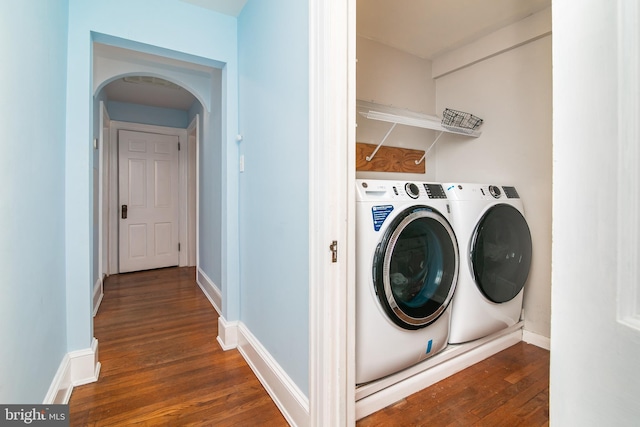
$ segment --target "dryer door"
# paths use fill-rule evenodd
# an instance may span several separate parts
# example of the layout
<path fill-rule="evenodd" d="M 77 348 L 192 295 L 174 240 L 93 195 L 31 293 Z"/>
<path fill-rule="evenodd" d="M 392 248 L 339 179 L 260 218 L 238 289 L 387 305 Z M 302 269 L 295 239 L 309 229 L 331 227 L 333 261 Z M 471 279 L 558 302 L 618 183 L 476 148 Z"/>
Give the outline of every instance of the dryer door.
<path fill-rule="evenodd" d="M 523 289 L 530 269 L 532 253 L 532 243 L 529 228 L 524 217 L 515 207 L 505 204 L 499 204 L 492 207 L 486 212 L 478 223 L 472 237 L 470 253 L 471 268 L 478 288 L 486 298 L 495 303 L 501 303 L 511 300 Z"/>
<path fill-rule="evenodd" d="M 427 326 L 438 318 L 447 307 L 453 295 L 458 276 L 459 264 L 458 247 L 454 232 L 446 219 L 438 212 L 426 206 L 415 206 L 401 212 L 389 225 L 376 249 L 373 265 L 374 284 L 378 299 L 385 312 L 394 323 L 405 329 L 417 329 Z"/>

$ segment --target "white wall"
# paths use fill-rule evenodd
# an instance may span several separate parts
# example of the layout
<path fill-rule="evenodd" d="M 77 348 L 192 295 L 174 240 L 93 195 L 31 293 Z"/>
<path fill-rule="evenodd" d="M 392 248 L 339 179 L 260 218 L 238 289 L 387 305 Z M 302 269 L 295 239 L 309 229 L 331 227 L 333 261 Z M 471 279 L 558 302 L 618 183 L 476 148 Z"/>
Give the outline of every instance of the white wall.
<path fill-rule="evenodd" d="M 429 115 L 435 115 L 435 83 L 431 77 L 431 62 L 362 37 L 357 37 L 356 97 L 360 100 L 397 107 Z M 425 150 L 430 146 L 436 136 L 434 131 L 401 125 L 397 125 L 385 142 L 386 146 Z M 359 115 L 357 115 L 356 141 L 371 144 L 378 144 L 390 128 L 391 123 L 369 120 Z M 389 173 L 361 171 L 356 173 L 357 178 L 382 179 L 412 179 L 426 181 L 435 179 L 435 158 L 431 154 L 426 158 L 426 174 Z"/>
<path fill-rule="evenodd" d="M 638 426 L 640 418 L 640 370 L 638 366 L 640 351 L 640 329 L 638 325 L 638 274 L 640 238 L 638 231 L 638 214 L 640 195 L 638 133 L 640 97 L 638 90 L 638 73 L 640 61 L 640 9 L 635 1 L 618 2 L 553 0 L 554 149 L 553 264 L 550 406 L 550 424 L 557 426 Z M 625 320 L 627 303 L 635 309 L 635 326 L 629 326 Z M 620 26 L 629 19 L 630 26 Z"/>
<path fill-rule="evenodd" d="M 425 175 L 372 172 L 357 172 L 358 177 L 387 179 L 482 182 L 516 186 L 523 201 L 533 240 L 533 263 L 525 291 L 525 329 L 544 337 L 550 337 L 551 251 L 551 185 L 552 161 L 551 108 L 552 104 L 550 10 L 546 10 L 475 42 L 471 54 L 466 46 L 431 61 L 423 60 L 361 37 L 357 38 L 357 98 L 442 117 L 445 107 L 470 112 L 484 119 L 481 138 L 473 138 L 448 134 L 443 135 L 427 157 L 427 170 Z M 436 135 L 433 131 L 397 126 L 385 145 L 422 149 L 427 149 Z M 388 123 L 371 121 L 358 116 L 357 142 L 377 143 L 389 127 Z M 476 52 L 483 52 L 484 57 L 478 57 Z"/>
<path fill-rule="evenodd" d="M 0 94 L 0 115 L 3 125 L 3 137 L 0 143 L 0 259 L 0 399 L 3 404 L 18 403 L 42 403 L 67 349 L 65 309 L 65 161 L 64 157 L 65 135 L 65 113 L 68 6 L 66 1 L 47 1 L 23 0 L 18 2 L 0 2 Z M 88 178 L 90 165 L 87 152 L 85 160 Z M 84 303 L 90 311 L 92 301 L 88 297 Z M 90 218 L 86 218 L 85 225 L 88 233 Z M 83 284 L 89 292 L 88 280 Z"/>
<path fill-rule="evenodd" d="M 525 311 L 525 330 L 550 338 L 551 275 L 552 141 L 552 124 L 551 35 L 544 35 L 550 28 L 550 15 L 547 9 L 537 15 L 548 18 L 540 20 L 537 35 L 543 35 L 515 48 L 504 50 L 493 57 L 491 47 L 496 44 L 491 36 L 487 37 L 484 51 L 489 53 L 488 57 L 436 78 L 437 108 L 439 116 L 446 107 L 471 113 L 484 119 L 479 139 L 449 135 L 439 141 L 436 150 L 436 181 L 478 182 L 492 184 L 515 185 L 525 206 L 525 215 L 532 234 L 533 252 L 531 271 L 525 287 L 524 305 Z M 515 34 L 521 33 L 517 28 L 529 24 L 530 19 L 513 25 Z M 501 44 L 494 49 L 504 49 L 504 38 L 500 38 Z M 513 43 L 521 43 L 520 38 Z M 439 64 L 436 58 L 434 67 Z"/>

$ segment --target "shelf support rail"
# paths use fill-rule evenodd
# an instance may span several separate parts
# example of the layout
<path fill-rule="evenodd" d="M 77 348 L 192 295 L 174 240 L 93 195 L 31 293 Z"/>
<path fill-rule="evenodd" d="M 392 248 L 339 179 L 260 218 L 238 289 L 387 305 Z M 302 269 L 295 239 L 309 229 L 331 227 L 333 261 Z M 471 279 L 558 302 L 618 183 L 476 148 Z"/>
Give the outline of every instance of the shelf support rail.
<path fill-rule="evenodd" d="M 425 158 L 426 156 L 434 146 L 440 138 L 443 135 L 444 131 L 440 131 L 438 135 L 429 148 L 428 148 L 420 159 L 415 161 L 416 166 L 417 165 L 421 163 Z"/>
<path fill-rule="evenodd" d="M 393 130 L 397 124 L 398 123 L 393 123 L 391 127 L 386 134 L 379 144 L 377 146 L 373 152 L 370 156 L 366 156 L 366 161 L 369 162 L 373 159 L 376 154 L 381 146 L 383 145 L 387 138 Z"/>

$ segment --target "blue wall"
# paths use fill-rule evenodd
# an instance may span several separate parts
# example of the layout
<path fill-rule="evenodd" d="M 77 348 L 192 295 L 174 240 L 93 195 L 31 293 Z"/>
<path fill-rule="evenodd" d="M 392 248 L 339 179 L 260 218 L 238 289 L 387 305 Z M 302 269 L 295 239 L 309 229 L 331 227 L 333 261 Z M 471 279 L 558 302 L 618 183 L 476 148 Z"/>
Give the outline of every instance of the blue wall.
<path fill-rule="evenodd" d="M 143 44 L 147 53 L 163 55 L 172 51 L 177 59 L 194 57 L 224 65 L 225 103 L 224 139 L 216 165 L 209 165 L 219 170 L 223 180 L 216 188 L 225 191 L 206 195 L 219 203 L 210 203 L 215 212 L 208 212 L 211 217 L 224 218 L 228 230 L 237 232 L 236 218 L 237 204 L 237 151 L 234 137 L 237 132 L 237 50 L 236 19 L 184 2 L 169 0 L 158 0 L 150 8 L 147 0 L 69 0 L 69 21 L 67 87 L 66 189 L 66 270 L 67 294 L 68 351 L 89 348 L 92 335 L 91 315 L 92 191 L 91 145 L 93 128 L 92 121 L 92 40 L 101 34 L 122 41 L 121 47 L 134 49 Z M 223 284 L 233 289 L 238 287 L 237 266 L 237 235 L 225 245 L 219 275 Z M 232 301 L 227 307 L 229 319 L 238 318 L 238 301 Z M 233 171 L 227 172 L 228 164 L 234 164 Z M 206 272 L 212 277 L 217 272 Z M 166 28 L 180 29 L 168 32 Z M 232 214 L 221 211 L 228 208 Z"/>
<path fill-rule="evenodd" d="M 189 125 L 187 111 L 128 103 L 113 101 L 107 101 L 106 106 L 111 120 L 137 123 L 178 128 L 185 128 Z"/>
<path fill-rule="evenodd" d="M 225 179 L 220 161 L 223 156 L 223 141 L 222 73 L 214 71 L 212 78 L 212 101 L 209 113 L 205 111 L 201 103 L 194 103 L 188 112 L 188 124 L 199 114 L 199 132 L 200 138 L 199 149 L 199 229 L 199 268 L 206 273 L 216 287 L 222 291 L 224 287 L 223 313 L 227 319 L 233 314 L 237 320 L 237 290 L 239 285 L 237 282 L 231 286 L 223 280 L 224 238 L 224 233 L 228 231 L 223 222 L 222 198 L 212 195 L 220 195 L 224 193 L 223 183 Z M 228 301 L 231 296 L 236 308 L 234 314 L 227 309 Z M 233 158 L 237 160 L 237 148 L 233 146 Z M 237 216 L 237 200 L 234 205 L 236 218 Z M 235 166 L 233 172 L 237 174 Z M 237 266 L 235 271 L 237 275 Z"/>
<path fill-rule="evenodd" d="M 278 0 L 268 1 L 249 0 L 239 18 L 239 56 L 240 128 L 244 138 L 239 147 L 245 158 L 245 171 L 240 174 L 241 319 L 295 382 L 303 393 L 308 395 L 309 331 L 308 315 L 309 287 L 308 137 L 309 133 L 308 3 L 295 0 Z"/>
<path fill-rule="evenodd" d="M 65 114 L 67 47 L 67 1 L 22 0 L 11 2 L 0 2 L 0 88 L 0 114 L 5 132 L 0 142 L 0 267 L 2 278 L 0 282 L 0 403 L 42 403 L 54 376 L 67 350 L 65 311 L 65 157 Z"/>
<path fill-rule="evenodd" d="M 201 179 L 200 198 L 201 242 L 206 242 L 200 254 L 201 267 L 223 290 L 223 314 L 227 320 L 242 320 L 302 390 L 308 394 L 308 132 L 308 5 L 294 0 L 261 1 L 251 0 L 238 20 L 182 1 L 158 0 L 151 9 L 146 0 L 73 0 L 65 1 L 25 0 L 0 5 L 0 43 L 3 58 L 12 58 L 1 66 L 2 114 L 8 124 L 0 164 L 0 177 L 5 183 L 0 194 L 2 296 L 0 300 L 0 402 L 42 402 L 65 353 L 90 347 L 92 336 L 92 289 L 94 282 L 94 151 L 92 142 L 95 130 L 92 58 L 93 41 L 118 40 L 117 46 L 135 49 L 179 59 L 200 58 L 208 66 L 221 66 L 220 84 L 200 96 L 211 101 L 210 111 L 192 109 L 187 116 L 202 112 Z M 243 130 L 238 131 L 239 77 L 241 81 Z M 238 169 L 238 148 L 245 153 L 246 171 L 240 177 Z M 234 138 L 239 132 L 246 136 L 240 146 Z M 242 59 L 242 74 L 238 73 L 238 54 Z M 181 31 L 166 31 L 177 23 Z"/>

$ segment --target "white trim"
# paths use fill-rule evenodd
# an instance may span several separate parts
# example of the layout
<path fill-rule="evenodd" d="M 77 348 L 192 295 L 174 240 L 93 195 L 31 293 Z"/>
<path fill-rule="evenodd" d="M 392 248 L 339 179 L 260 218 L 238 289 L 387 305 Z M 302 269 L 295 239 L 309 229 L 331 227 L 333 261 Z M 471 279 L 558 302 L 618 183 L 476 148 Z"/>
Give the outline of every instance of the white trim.
<path fill-rule="evenodd" d="M 188 142 L 187 129 L 127 122 L 111 120 L 109 125 L 110 133 L 110 144 L 109 151 L 110 163 L 109 186 L 110 190 L 109 201 L 110 212 L 109 217 L 109 241 L 114 243 L 109 245 L 110 251 L 109 257 L 110 263 L 108 274 L 116 274 L 119 272 L 118 265 L 118 249 L 119 245 L 118 234 L 118 157 L 118 131 L 123 130 L 152 133 L 167 135 L 176 136 L 182 147 L 186 146 Z M 186 213 L 186 209 L 180 209 L 179 222 L 178 226 L 179 232 L 179 242 L 185 241 L 187 237 L 183 234 L 185 227 L 182 225 L 187 223 Z M 181 150 L 179 153 L 180 174 L 184 173 L 184 164 L 182 164 L 185 151 Z M 186 256 L 181 255 L 186 252 L 181 251 L 179 262 L 180 266 L 186 266 Z M 183 188 L 179 187 L 179 196 L 182 207 Z M 179 175 L 179 182 L 182 183 L 183 176 Z"/>
<path fill-rule="evenodd" d="M 355 76 L 355 0 L 309 0 L 309 251 L 309 424 L 315 426 L 353 425 L 355 421 L 354 397 L 355 383 L 355 330 L 353 326 L 355 317 L 355 274 L 353 270 L 355 231 L 352 226 L 354 215 L 349 206 L 354 206 L 355 176 Z M 329 246 L 334 239 L 338 244 L 337 262 L 332 262 Z"/>
<path fill-rule="evenodd" d="M 108 226 L 108 238 L 109 242 L 108 247 L 109 252 L 108 256 L 109 264 L 106 271 L 108 275 L 119 273 L 118 264 L 118 236 L 119 232 L 118 227 L 118 187 L 117 183 L 118 171 L 118 152 L 117 147 L 118 143 L 116 123 L 114 120 L 109 123 L 109 140 L 108 155 L 109 159 L 108 182 L 109 193 L 108 198 L 108 216 L 107 220 Z"/>
<path fill-rule="evenodd" d="M 238 331 L 239 321 L 228 322 L 221 314 L 218 318 L 218 333 L 217 340 L 223 350 L 226 351 L 237 348 L 238 344 Z"/>
<path fill-rule="evenodd" d="M 357 400 L 355 405 L 356 419 L 361 419 L 400 400 L 477 363 L 521 341 L 522 337 L 522 321 L 512 327 L 485 338 L 468 343 L 457 345 L 451 345 L 440 353 L 409 369 L 375 382 L 358 387 L 356 392 Z"/>
<path fill-rule="evenodd" d="M 93 292 L 93 316 L 95 317 L 98 312 L 98 310 L 104 295 L 103 280 L 102 276 L 96 280 L 94 285 Z"/>
<path fill-rule="evenodd" d="M 179 255 L 179 266 L 188 266 L 188 217 L 189 213 L 188 204 L 188 173 L 189 169 L 188 160 L 188 151 L 189 141 L 187 128 L 185 129 L 184 138 L 179 138 L 178 165 L 178 189 L 179 211 L 179 233 L 178 242 L 180 246 Z"/>
<path fill-rule="evenodd" d="M 187 216 L 187 229 L 186 246 L 188 250 L 187 265 L 194 265 L 199 267 L 198 261 L 199 243 L 198 239 L 199 229 L 199 147 L 200 143 L 199 140 L 200 136 L 199 125 L 200 119 L 197 113 L 187 128 L 187 148 L 188 160 L 191 158 L 191 154 L 195 152 L 195 164 L 187 160 L 188 172 L 194 167 L 195 180 L 194 184 L 195 198 L 195 202 L 193 206 L 189 205 Z M 195 234 L 193 235 L 189 232 L 190 226 L 189 227 L 190 211 L 191 209 L 195 210 Z M 194 134 L 194 140 L 192 146 L 191 134 Z M 187 190 L 186 194 L 189 194 L 189 186 L 187 181 Z"/>
<path fill-rule="evenodd" d="M 196 196 L 195 204 L 196 216 L 196 234 L 195 238 L 196 250 L 195 256 L 196 262 L 196 267 L 199 268 L 200 267 L 200 263 L 199 259 L 200 255 L 200 242 L 199 238 L 200 222 L 200 161 L 200 119 L 199 115 L 196 115 L 196 156 L 195 160 L 196 166 L 196 190 L 195 188 Z"/>
<path fill-rule="evenodd" d="M 238 349 L 283 415 L 291 426 L 309 426 L 309 402 L 306 397 L 270 354 L 251 333 L 241 321 L 238 326 Z"/>
<path fill-rule="evenodd" d="M 108 234 L 108 214 L 105 215 L 105 209 L 108 209 L 108 204 L 104 207 L 105 191 L 105 186 L 108 194 L 108 171 L 105 171 L 105 161 L 108 166 L 109 155 L 108 157 L 109 141 L 109 127 L 110 119 L 104 101 L 99 101 L 99 127 L 98 148 L 98 270 L 97 272 L 98 278 L 102 278 L 106 272 L 107 267 L 104 261 L 105 254 L 108 260 L 108 235 L 105 237 L 105 230 Z M 94 316 L 97 311 L 94 298 Z"/>
<path fill-rule="evenodd" d="M 93 338 L 91 347 L 86 349 L 74 351 L 65 354 L 51 384 L 43 402 L 45 404 L 67 404 L 71 396 L 74 387 L 97 381 L 99 376 L 101 365 L 98 361 L 98 340 Z"/>
<path fill-rule="evenodd" d="M 221 317 L 222 314 L 222 295 L 220 290 L 204 271 L 197 267 L 196 281 L 199 286 L 214 308 Z"/>
<path fill-rule="evenodd" d="M 73 389 L 73 385 L 71 379 L 71 369 L 69 355 L 65 354 L 47 393 L 42 404 L 67 404 L 71 396 Z"/>
<path fill-rule="evenodd" d="M 640 114 L 640 102 L 638 76 L 640 69 L 640 8 L 635 1 L 618 1 L 618 124 L 618 175 L 617 180 L 618 184 L 631 183 L 635 185 L 618 185 L 617 222 L 617 253 L 625 256 L 617 256 L 617 320 L 634 332 L 640 331 L 640 271 L 637 261 L 640 256 L 640 243 L 638 219 L 640 212 L 640 192 L 636 189 L 640 176 L 638 169 L 640 165 L 640 151 L 638 144 L 640 137 L 640 127 L 637 119 Z"/>
<path fill-rule="evenodd" d="M 224 319 L 221 309 L 222 297 L 221 292 L 209 277 L 198 267 L 196 281 L 199 286 L 218 314 L 218 334 L 217 339 L 222 349 L 226 351 L 236 348 L 238 344 L 238 331 L 238 322 L 236 321 L 229 322 Z"/>
<path fill-rule="evenodd" d="M 93 338 L 91 347 L 86 349 L 75 351 L 68 353 L 70 361 L 71 371 L 71 380 L 73 385 L 76 386 L 82 385 L 97 381 L 99 376 L 101 365 L 98 359 L 98 340 Z"/>
<path fill-rule="evenodd" d="M 523 331 L 522 341 L 536 346 L 542 348 L 546 350 L 550 350 L 551 344 L 550 338 L 542 335 L 525 330 Z"/>
<path fill-rule="evenodd" d="M 551 14 L 551 6 L 541 11 L 527 17 L 522 20 L 498 30 L 486 36 L 480 38 L 459 48 L 436 57 L 432 63 L 432 78 L 435 79 L 481 61 L 551 34 L 552 23 Z"/>

